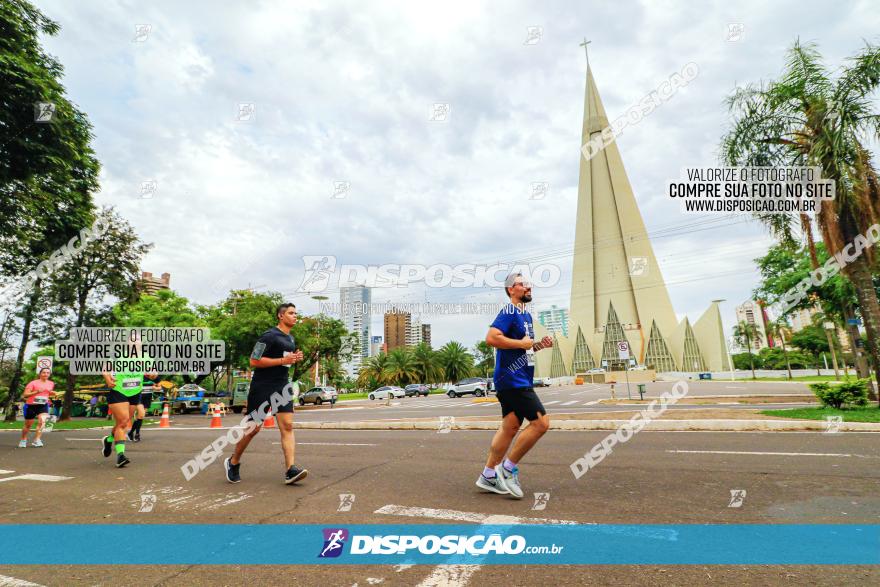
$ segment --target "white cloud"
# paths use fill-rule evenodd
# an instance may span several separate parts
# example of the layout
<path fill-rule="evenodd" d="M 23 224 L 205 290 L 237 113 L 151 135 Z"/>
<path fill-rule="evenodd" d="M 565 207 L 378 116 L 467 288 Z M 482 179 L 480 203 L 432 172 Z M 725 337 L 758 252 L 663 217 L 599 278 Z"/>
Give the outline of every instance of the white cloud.
<path fill-rule="evenodd" d="M 713 164 L 727 117 L 721 101 L 733 86 L 777 75 L 786 49 L 796 37 L 816 41 L 835 66 L 878 29 L 879 17 L 869 2 L 838 9 L 811 2 L 688 3 L 505 3 L 503 10 L 470 1 L 425 5 L 405 1 L 360 8 L 337 2 L 306 3 L 262 2 L 219 7 L 203 3 L 115 4 L 42 0 L 38 6 L 62 25 L 61 35 L 45 42 L 65 66 L 68 91 L 95 124 L 96 148 L 104 167 L 99 202 L 114 204 L 155 247 L 143 267 L 156 273 L 171 272 L 174 288 L 200 304 L 218 301 L 217 276 L 226 271 L 240 288 L 249 285 L 290 293 L 300 284 L 302 254 L 334 254 L 341 263 L 450 263 L 507 261 L 544 254 L 563 268 L 563 281 L 549 291 L 536 291 L 536 300 L 567 306 L 584 95 L 584 55 L 578 44 L 587 34 L 594 74 L 608 114 L 613 118 L 690 60 L 700 64 L 700 77 L 619 139 L 620 149 L 649 231 L 690 220 L 660 196 L 665 183 L 683 167 Z M 757 282 L 752 260 L 770 240 L 756 224 L 732 224 L 694 233 L 660 237 L 653 242 L 677 312 L 696 318 L 713 298 L 728 298 L 726 323 L 733 322 L 732 305 L 746 299 Z M 490 317 L 432 318 L 435 346 L 453 338 L 469 345 L 483 337 Z M 427 120 L 433 103 L 450 103 L 452 116 L 445 124 Z M 531 182 L 549 182 L 549 194 L 544 200 L 529 200 Z M 235 120 L 240 103 L 255 103 L 256 115 L 249 123 Z M 730 22 L 744 23 L 743 39 L 732 44 L 725 37 Z M 153 199 L 139 199 L 140 183 L 157 180 L 159 188 Z M 538 44 L 523 45 L 529 26 L 542 26 L 544 35 Z M 131 42 L 138 23 L 149 23 L 152 31 L 144 42 Z M 455 301 L 462 291 L 427 292 L 430 300 Z M 352 184 L 344 199 L 330 199 L 337 180 Z M 414 288 L 399 300 L 424 299 L 424 291 Z M 308 312 L 318 303 L 297 297 Z M 503 299 L 501 291 L 476 296 Z M 389 299 L 391 292 L 376 292 L 375 299 Z"/>

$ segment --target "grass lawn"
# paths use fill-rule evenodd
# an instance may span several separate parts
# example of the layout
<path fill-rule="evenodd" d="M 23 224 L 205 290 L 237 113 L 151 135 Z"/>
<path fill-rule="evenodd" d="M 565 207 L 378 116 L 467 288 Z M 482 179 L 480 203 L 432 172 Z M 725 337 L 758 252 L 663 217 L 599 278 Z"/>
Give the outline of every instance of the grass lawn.
<path fill-rule="evenodd" d="M 369 392 L 360 392 L 356 393 L 349 393 L 339 394 L 338 400 L 347 400 L 364 399 L 368 398 Z M 439 388 L 437 389 L 431 389 L 428 394 L 444 394 L 447 392 L 444 390 Z"/>
<path fill-rule="evenodd" d="M 791 381 L 802 382 L 834 382 L 836 381 L 833 375 L 825 375 L 797 376 L 790 380 L 786 376 L 778 377 L 758 377 L 754 380 L 749 376 L 740 377 L 738 373 L 736 381 L 756 381 L 779 382 Z M 843 371 L 841 371 L 840 382 L 857 379 L 853 374 L 848 378 L 844 376 Z M 734 381 L 726 377 L 725 379 L 713 379 L 713 381 Z M 874 379 L 872 373 L 872 380 Z"/>
<path fill-rule="evenodd" d="M 54 428 L 56 430 L 70 430 L 77 429 L 98 428 L 106 426 L 113 426 L 112 420 L 107 420 L 103 418 L 77 418 L 70 421 L 56 422 Z M 23 425 L 23 421 L 11 422 L 0 421 L 0 429 L 21 429 Z M 143 424 L 148 425 L 156 422 L 156 420 L 145 420 Z M 36 428 L 36 422 L 35 422 L 31 429 L 32 433 Z"/>
<path fill-rule="evenodd" d="M 768 410 L 760 412 L 767 415 L 797 419 L 824 420 L 828 416 L 842 416 L 843 422 L 880 422 L 880 409 L 875 405 L 866 407 L 842 410 L 828 407 L 800 408 L 781 410 Z"/>
<path fill-rule="evenodd" d="M 103 418 L 77 418 L 66 422 L 55 422 L 55 430 L 80 430 L 84 428 L 100 428 L 104 426 L 113 426 L 113 420 L 106 420 Z M 20 421 L 16 422 L 4 422 L 0 421 L 0 430 L 20 430 L 25 423 Z M 33 426 L 31 426 L 31 431 L 37 430 L 37 424 L 35 421 Z M 151 424 L 154 420 L 144 420 L 144 424 Z"/>

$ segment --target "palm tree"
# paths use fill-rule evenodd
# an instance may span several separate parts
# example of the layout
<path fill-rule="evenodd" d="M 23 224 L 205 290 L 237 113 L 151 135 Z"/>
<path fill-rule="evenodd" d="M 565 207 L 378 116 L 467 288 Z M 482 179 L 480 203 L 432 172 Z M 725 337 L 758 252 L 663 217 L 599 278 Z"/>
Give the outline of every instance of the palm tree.
<path fill-rule="evenodd" d="M 783 354 L 786 362 L 788 374 L 788 379 L 792 380 L 792 375 L 791 368 L 785 342 L 785 335 L 789 328 L 788 324 L 784 320 L 780 319 L 775 321 L 771 321 L 767 323 L 766 328 L 767 333 L 771 335 L 774 339 L 778 339 L 781 342 Z"/>
<path fill-rule="evenodd" d="M 392 349 L 388 354 L 384 370 L 386 381 L 399 385 L 404 386 L 412 382 L 418 378 L 419 374 L 410 350 L 406 346 Z"/>
<path fill-rule="evenodd" d="M 821 200 L 815 217 L 828 252 L 834 256 L 880 219 L 880 183 L 864 143 L 871 137 L 880 137 L 880 117 L 872 112 L 872 95 L 880 84 L 880 48 L 867 44 L 833 80 L 814 45 L 796 42 L 790 50 L 782 78 L 761 87 L 738 88 L 727 101 L 734 119 L 732 128 L 722 140 L 722 160 L 727 165 L 779 166 L 784 165 L 807 165 L 821 168 L 823 178 L 834 180 L 836 184 L 835 199 Z M 875 257 L 869 246 L 843 269 L 843 273 L 854 285 L 867 335 L 867 351 L 880 378 L 880 305 L 872 280 Z M 794 216 L 775 214 L 759 217 L 776 236 L 791 235 Z M 877 398 L 876 390 L 871 386 L 872 398 Z"/>
<path fill-rule="evenodd" d="M 733 333 L 734 337 L 741 346 L 745 346 L 749 354 L 750 366 L 752 371 L 753 381 L 756 377 L 752 349 L 752 341 L 758 338 L 759 334 L 756 325 L 745 321 L 741 321 L 734 326 Z"/>
<path fill-rule="evenodd" d="M 418 373 L 418 379 L 423 383 L 436 383 L 440 379 L 442 371 L 437 354 L 428 344 L 423 342 L 413 348 L 411 353 L 414 365 Z"/>
<path fill-rule="evenodd" d="M 438 355 L 443 372 L 443 376 L 446 381 L 456 382 L 463 378 L 470 376 L 473 370 L 474 363 L 472 354 L 468 353 L 466 347 L 455 341 L 450 341 L 438 351 Z"/>
<path fill-rule="evenodd" d="M 385 368 L 389 357 L 383 352 L 380 353 L 363 361 L 358 374 L 357 384 L 359 388 L 368 388 L 374 385 L 382 385 L 386 383 L 385 374 Z"/>

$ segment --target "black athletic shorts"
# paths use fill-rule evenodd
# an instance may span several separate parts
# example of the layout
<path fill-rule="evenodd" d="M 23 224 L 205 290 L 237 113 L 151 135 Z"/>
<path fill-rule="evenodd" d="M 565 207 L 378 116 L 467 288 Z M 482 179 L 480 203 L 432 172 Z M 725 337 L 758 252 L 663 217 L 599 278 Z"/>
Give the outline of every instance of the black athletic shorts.
<path fill-rule="evenodd" d="M 149 408 L 152 402 L 152 398 L 153 394 L 152 392 L 148 393 L 142 392 L 140 395 L 140 403 L 147 408 Z"/>
<path fill-rule="evenodd" d="M 496 396 L 502 408 L 502 418 L 512 412 L 517 415 L 520 425 L 524 419 L 531 421 L 536 419 L 541 415 L 545 415 L 546 411 L 538 396 L 532 387 L 524 388 L 502 389 L 496 390 Z"/>
<path fill-rule="evenodd" d="M 127 403 L 133 406 L 140 404 L 141 394 L 139 393 L 132 396 L 127 396 L 115 390 L 111 390 L 107 396 L 107 400 L 108 404 Z"/>
<path fill-rule="evenodd" d="M 37 418 L 38 415 L 43 414 L 48 414 L 48 404 L 25 404 L 24 409 L 23 415 L 25 420 L 31 420 Z"/>
<path fill-rule="evenodd" d="M 271 410 L 274 416 L 278 413 L 293 413 L 294 409 L 293 398 L 291 392 L 291 399 L 287 402 L 279 405 L 278 402 L 282 401 L 280 397 L 275 402 L 275 407 L 271 400 L 274 393 L 281 395 L 286 383 L 270 386 L 266 385 L 262 385 L 256 388 L 252 386 L 249 391 L 246 410 L 249 415 L 258 410 L 257 421 L 262 421 L 264 414 Z M 259 409 L 265 402 L 266 408 Z"/>

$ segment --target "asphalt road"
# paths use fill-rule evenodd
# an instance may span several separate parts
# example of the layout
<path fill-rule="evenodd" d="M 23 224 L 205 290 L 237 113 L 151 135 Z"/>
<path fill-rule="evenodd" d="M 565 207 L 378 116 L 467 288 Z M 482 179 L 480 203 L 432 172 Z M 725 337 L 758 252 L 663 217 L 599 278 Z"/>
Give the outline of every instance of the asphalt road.
<path fill-rule="evenodd" d="M 480 471 L 492 432 L 486 431 L 297 431 L 297 461 L 311 471 L 303 485 L 285 486 L 277 431 L 264 431 L 256 438 L 242 465 L 242 484 L 226 484 L 219 461 L 187 482 L 179 467 L 219 435 L 216 430 L 174 430 L 144 433 L 144 442 L 128 447 L 132 465 L 120 471 L 99 454 L 99 431 L 59 431 L 46 435 L 46 448 L 13 449 L 15 433 L 0 433 L 0 523 L 334 523 L 452 523 L 456 518 L 492 515 L 557 519 L 587 523 L 880 523 L 880 446 L 877 434 L 644 432 L 617 448 L 595 469 L 575 481 L 568 465 L 605 436 L 603 432 L 554 432 L 547 435 L 521 465 L 526 496 L 545 491 L 551 495 L 545 511 L 532 511 L 533 499 L 516 500 L 480 492 L 472 485 Z M 41 585 L 252 585 L 456 585 L 544 583 L 550 585 L 660 585 L 689 583 L 731 585 L 820 584 L 827 585 L 880 583 L 880 569 L 875 567 L 623 566 L 492 567 L 465 568 L 369 566 L 299 567 L 234 566 L 235 552 L 219 566 L 81 567 L 77 566 L 0 566 L 0 586 L 7 576 Z M 350 512 L 337 512 L 343 492 L 356 496 Z M 56 482 L 14 477 L 25 474 L 70 477 Z M 731 490 L 746 490 L 741 507 L 730 507 Z M 143 494 L 157 497 L 152 511 L 140 512 Z M 154 545 L 158 564 L 164 549 L 198 545 Z M 60 548 L 64 546 L 39 544 L 34 548 Z"/>
<path fill-rule="evenodd" d="M 426 396 L 393 399 L 388 406 L 386 400 L 353 400 L 340 402 L 332 409 L 327 403 L 319 407 L 310 405 L 297 409 L 295 419 L 299 421 L 314 422 L 405 419 L 412 418 L 483 416 L 490 420 L 501 416 L 498 403 L 485 403 L 470 395 L 452 399 L 439 393 Z M 669 409 L 705 409 L 712 406 L 688 403 L 688 399 L 709 396 L 726 396 L 717 400 L 726 409 L 754 409 L 756 408 L 734 403 L 737 396 L 758 394 L 787 395 L 810 395 L 810 390 L 803 384 L 764 382 L 753 383 L 688 381 L 688 394 Z M 609 385 L 591 385 L 536 388 L 550 415 L 563 413 L 572 414 L 596 412 L 618 412 L 622 410 L 632 410 L 632 406 L 599 405 L 598 401 L 610 398 Z M 201 416 L 175 416 L 177 424 L 184 426 L 204 426 L 208 418 Z M 672 388 L 674 382 L 647 383 L 647 396 L 655 397 Z M 625 385 L 616 385 L 616 399 L 627 399 L 627 394 Z M 759 409 L 795 407 L 791 404 L 778 405 L 766 404 Z M 228 415 L 224 421 L 229 425 L 241 419 Z M 630 392 L 635 400 L 639 397 L 634 383 Z"/>

